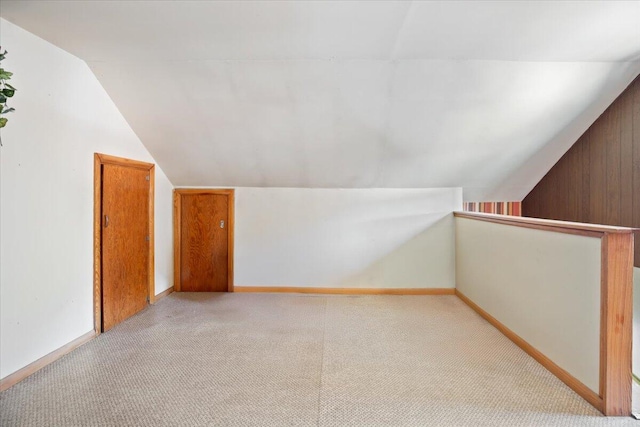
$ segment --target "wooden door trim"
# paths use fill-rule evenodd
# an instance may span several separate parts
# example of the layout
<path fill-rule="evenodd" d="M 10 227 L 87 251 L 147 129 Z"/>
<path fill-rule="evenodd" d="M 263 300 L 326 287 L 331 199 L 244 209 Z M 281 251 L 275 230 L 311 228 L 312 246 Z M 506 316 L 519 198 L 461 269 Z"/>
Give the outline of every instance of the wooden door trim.
<path fill-rule="evenodd" d="M 174 190 L 174 196 L 173 200 L 174 204 L 173 236 L 174 246 L 174 289 L 177 293 L 181 291 L 181 277 L 180 264 L 181 242 L 181 211 L 182 195 L 207 194 L 223 195 L 227 196 L 228 206 L 228 236 L 227 253 L 228 265 L 227 292 L 234 292 L 234 224 L 235 220 L 234 209 L 235 189 L 204 189 L 180 188 Z"/>
<path fill-rule="evenodd" d="M 93 267 L 94 329 L 96 335 L 102 333 L 102 267 L 101 263 L 102 257 L 102 174 L 102 166 L 108 164 L 145 170 L 149 171 L 150 180 L 148 221 L 149 229 L 148 286 L 148 299 L 150 304 L 155 303 L 155 272 L 154 261 L 155 247 L 154 230 L 155 168 L 154 164 L 98 153 L 94 153 L 94 224 L 93 250 L 94 254 Z"/>

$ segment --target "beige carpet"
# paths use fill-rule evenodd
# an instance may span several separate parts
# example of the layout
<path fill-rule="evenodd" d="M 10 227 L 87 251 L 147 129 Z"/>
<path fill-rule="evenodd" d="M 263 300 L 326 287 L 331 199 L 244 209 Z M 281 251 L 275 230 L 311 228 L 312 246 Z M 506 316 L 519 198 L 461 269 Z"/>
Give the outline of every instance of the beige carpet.
<path fill-rule="evenodd" d="M 259 294 L 174 294 L 73 352 L 0 395 L 0 425 L 7 426 L 371 426 L 639 426 L 632 418 L 605 418 L 454 296 L 335 296 Z"/>

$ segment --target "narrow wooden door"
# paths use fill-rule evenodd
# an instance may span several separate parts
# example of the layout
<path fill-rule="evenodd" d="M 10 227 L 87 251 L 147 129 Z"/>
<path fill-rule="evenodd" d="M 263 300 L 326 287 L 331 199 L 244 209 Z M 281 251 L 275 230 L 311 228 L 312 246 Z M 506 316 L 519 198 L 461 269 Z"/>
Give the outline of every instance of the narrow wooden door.
<path fill-rule="evenodd" d="M 177 195 L 180 199 L 180 249 L 179 254 L 180 290 L 188 292 L 228 292 L 229 262 L 228 256 L 229 234 L 229 197 L 225 194 L 194 193 Z"/>
<path fill-rule="evenodd" d="M 149 263 L 150 250 L 149 217 L 150 171 L 138 168 L 109 164 L 103 164 L 102 169 L 102 327 L 104 332 L 146 307 L 148 303 Z"/>

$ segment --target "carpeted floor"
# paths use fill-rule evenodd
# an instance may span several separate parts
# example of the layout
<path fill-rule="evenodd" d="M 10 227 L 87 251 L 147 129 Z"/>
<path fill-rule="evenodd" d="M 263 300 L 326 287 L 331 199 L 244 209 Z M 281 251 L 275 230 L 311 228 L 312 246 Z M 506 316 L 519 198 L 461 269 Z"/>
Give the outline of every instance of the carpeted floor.
<path fill-rule="evenodd" d="M 349 426 L 640 426 L 634 419 L 604 417 L 454 296 L 328 296 L 273 294 L 180 294 L 172 295 L 0 394 L 0 424 L 4 426 Z"/>

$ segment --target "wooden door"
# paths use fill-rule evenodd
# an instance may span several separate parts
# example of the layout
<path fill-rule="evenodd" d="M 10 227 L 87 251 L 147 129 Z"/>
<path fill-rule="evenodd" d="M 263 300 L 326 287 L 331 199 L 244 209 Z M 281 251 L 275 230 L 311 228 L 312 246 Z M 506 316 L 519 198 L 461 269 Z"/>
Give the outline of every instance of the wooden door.
<path fill-rule="evenodd" d="M 227 190 L 222 190 L 206 192 L 185 192 L 185 190 L 176 190 L 177 204 L 179 208 L 176 216 L 179 239 L 176 255 L 178 257 L 176 277 L 179 281 L 178 290 L 188 292 L 227 292 L 232 285 L 230 267 L 232 263 L 230 259 L 230 242 L 232 238 L 232 194 Z"/>
<path fill-rule="evenodd" d="M 149 221 L 150 171 L 138 168 L 104 163 L 102 167 L 102 289 L 102 330 L 106 331 L 146 307 L 148 303 L 148 297 L 150 244 Z"/>

